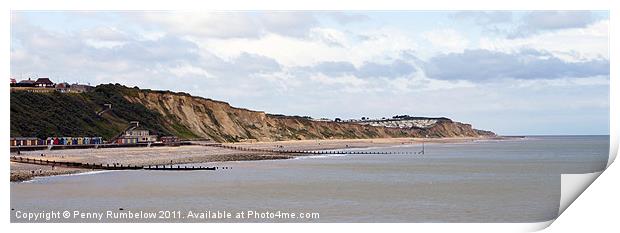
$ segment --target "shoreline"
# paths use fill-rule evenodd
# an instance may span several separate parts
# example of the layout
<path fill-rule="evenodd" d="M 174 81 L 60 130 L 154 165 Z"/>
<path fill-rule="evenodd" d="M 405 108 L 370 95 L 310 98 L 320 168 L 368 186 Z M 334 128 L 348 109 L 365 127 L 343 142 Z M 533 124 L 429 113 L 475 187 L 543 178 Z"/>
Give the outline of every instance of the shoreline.
<path fill-rule="evenodd" d="M 189 146 L 142 148 L 111 148 L 89 149 L 54 150 L 27 151 L 21 152 L 20 156 L 32 158 L 71 162 L 134 165 L 144 166 L 153 165 L 175 165 L 180 164 L 237 161 L 268 160 L 289 159 L 308 155 L 285 155 L 272 153 L 245 151 L 240 151 L 229 149 L 208 147 L 196 145 Z M 506 137 L 497 136 L 493 137 L 462 137 L 440 138 L 391 138 L 369 139 L 335 139 L 313 140 L 299 140 L 268 142 L 247 142 L 225 143 L 223 144 L 256 149 L 268 149 L 275 150 L 279 149 L 298 150 L 323 150 L 390 147 L 402 145 L 415 145 L 425 143 L 466 143 L 481 140 L 506 140 Z M 38 177 L 74 174 L 95 171 L 99 170 L 54 167 L 10 162 L 10 182 L 22 182 Z"/>

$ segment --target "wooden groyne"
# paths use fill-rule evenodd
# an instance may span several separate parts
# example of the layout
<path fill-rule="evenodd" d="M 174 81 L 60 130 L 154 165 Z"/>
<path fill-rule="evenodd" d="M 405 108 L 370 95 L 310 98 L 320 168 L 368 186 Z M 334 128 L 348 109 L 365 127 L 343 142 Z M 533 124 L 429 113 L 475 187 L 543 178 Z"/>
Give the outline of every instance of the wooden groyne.
<path fill-rule="evenodd" d="M 106 144 L 92 144 L 70 145 L 44 145 L 22 146 L 10 146 L 10 152 L 26 151 L 49 150 L 55 150 L 78 149 L 87 149 L 110 148 L 120 148 L 143 147 L 156 147 L 171 146 L 192 145 L 192 143 L 183 141 L 182 142 L 170 143 L 158 143 L 160 142 L 152 143 L 145 143 L 123 144 L 114 144 L 110 143 Z"/>
<path fill-rule="evenodd" d="M 170 165 L 155 165 L 141 166 L 133 165 L 92 163 L 68 162 L 54 161 L 52 160 L 34 159 L 26 157 L 15 156 L 11 156 L 10 161 L 13 162 L 30 164 L 52 166 L 86 169 L 105 170 L 155 170 L 178 171 L 206 170 L 231 169 L 228 167 L 221 167 L 223 168 L 215 167 L 192 166 Z"/>
<path fill-rule="evenodd" d="M 200 144 L 206 146 L 217 147 L 235 150 L 244 151 L 262 152 L 266 153 L 289 154 L 305 154 L 316 155 L 339 154 L 364 155 L 401 155 L 405 154 L 414 155 L 424 155 L 425 151 L 423 146 L 421 151 L 396 151 L 392 152 L 388 151 L 357 151 L 335 150 L 277 150 L 265 149 L 251 148 L 235 146 L 225 145 L 217 143 L 211 143 L 209 144 Z"/>

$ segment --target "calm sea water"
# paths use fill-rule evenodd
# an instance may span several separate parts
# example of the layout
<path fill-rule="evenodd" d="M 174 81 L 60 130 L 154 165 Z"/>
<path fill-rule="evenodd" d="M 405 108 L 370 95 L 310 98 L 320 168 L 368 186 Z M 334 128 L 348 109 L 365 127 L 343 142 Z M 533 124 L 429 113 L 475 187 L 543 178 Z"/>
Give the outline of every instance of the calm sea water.
<path fill-rule="evenodd" d="M 74 211 L 85 213 L 104 213 L 103 222 L 409 222 L 535 222 L 551 220 L 557 216 L 560 198 L 560 173 L 588 173 L 604 170 L 608 158 L 609 136 L 555 136 L 497 141 L 481 141 L 470 143 L 444 144 L 426 144 L 426 155 L 378 155 L 312 156 L 289 160 L 213 163 L 208 165 L 231 166 L 231 170 L 178 172 L 154 171 L 123 171 L 39 178 L 29 182 L 11 183 L 11 222 L 33 222 L 22 218 L 25 213 L 44 213 L 70 211 L 71 217 L 50 218 L 50 222 L 100 222 L 98 219 L 73 218 Z M 156 213 L 156 219 L 117 219 L 113 215 L 108 219 L 106 210 L 112 213 Z M 188 218 L 188 211 L 195 213 L 225 211 L 232 214 L 232 218 L 208 218 L 196 219 Z M 385 151 L 420 151 L 419 144 L 370 150 Z M 263 214 L 262 218 L 235 218 L 237 213 L 248 213 Z M 287 213 L 303 214 L 311 219 L 291 219 Z M 36 222 L 47 222 L 40 219 Z"/>

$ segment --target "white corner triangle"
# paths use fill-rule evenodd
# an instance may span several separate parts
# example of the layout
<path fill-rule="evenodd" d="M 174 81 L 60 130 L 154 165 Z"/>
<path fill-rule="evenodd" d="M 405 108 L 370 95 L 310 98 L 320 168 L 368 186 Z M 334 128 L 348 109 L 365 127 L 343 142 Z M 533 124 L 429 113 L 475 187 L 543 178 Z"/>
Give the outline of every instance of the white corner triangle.
<path fill-rule="evenodd" d="M 591 173 L 581 174 L 561 174 L 561 195 L 559 209 L 558 213 L 558 217 L 591 185 L 602 173 L 603 171 Z"/>

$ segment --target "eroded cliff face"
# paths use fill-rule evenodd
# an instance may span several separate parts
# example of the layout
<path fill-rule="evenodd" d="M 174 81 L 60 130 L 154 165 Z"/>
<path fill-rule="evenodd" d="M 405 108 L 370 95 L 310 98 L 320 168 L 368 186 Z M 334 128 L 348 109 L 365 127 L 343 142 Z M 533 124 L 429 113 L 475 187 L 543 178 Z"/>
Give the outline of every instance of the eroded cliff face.
<path fill-rule="evenodd" d="M 227 103 L 188 95 L 180 93 L 148 91 L 140 90 L 124 96 L 129 102 L 138 103 L 149 109 L 162 114 L 169 123 L 179 124 L 190 130 L 194 135 L 222 142 L 229 142 L 253 139 L 260 141 L 271 141 L 305 139 L 350 139 L 404 137 L 467 137 L 488 136 L 495 135 L 491 132 L 476 130 L 469 125 L 448 120 L 442 120 L 427 128 L 414 128 L 406 129 L 378 127 L 353 123 L 344 123 L 313 121 L 297 117 L 279 116 L 267 114 L 262 112 L 232 107 Z"/>
<path fill-rule="evenodd" d="M 267 113 L 232 107 L 228 103 L 192 96 L 188 94 L 163 91 L 142 90 L 136 87 L 129 88 L 119 84 L 101 84 L 90 92 L 70 94 L 52 92 L 48 93 L 11 92 L 11 137 L 35 137 L 44 138 L 54 136 L 100 136 L 107 140 L 122 132 L 133 121 L 139 121 L 140 125 L 160 135 L 174 135 L 184 139 L 201 138 L 208 138 L 221 142 L 232 142 L 250 139 L 265 141 L 308 139 L 351 139 L 405 137 L 470 137 L 494 135 L 490 132 L 473 129 L 471 125 L 454 122 L 446 118 L 434 118 L 435 124 L 414 124 L 399 128 L 365 125 L 357 123 L 342 123 L 318 121 L 312 121 L 305 118 L 266 114 Z M 112 105 L 111 109 L 104 111 L 107 105 Z"/>

